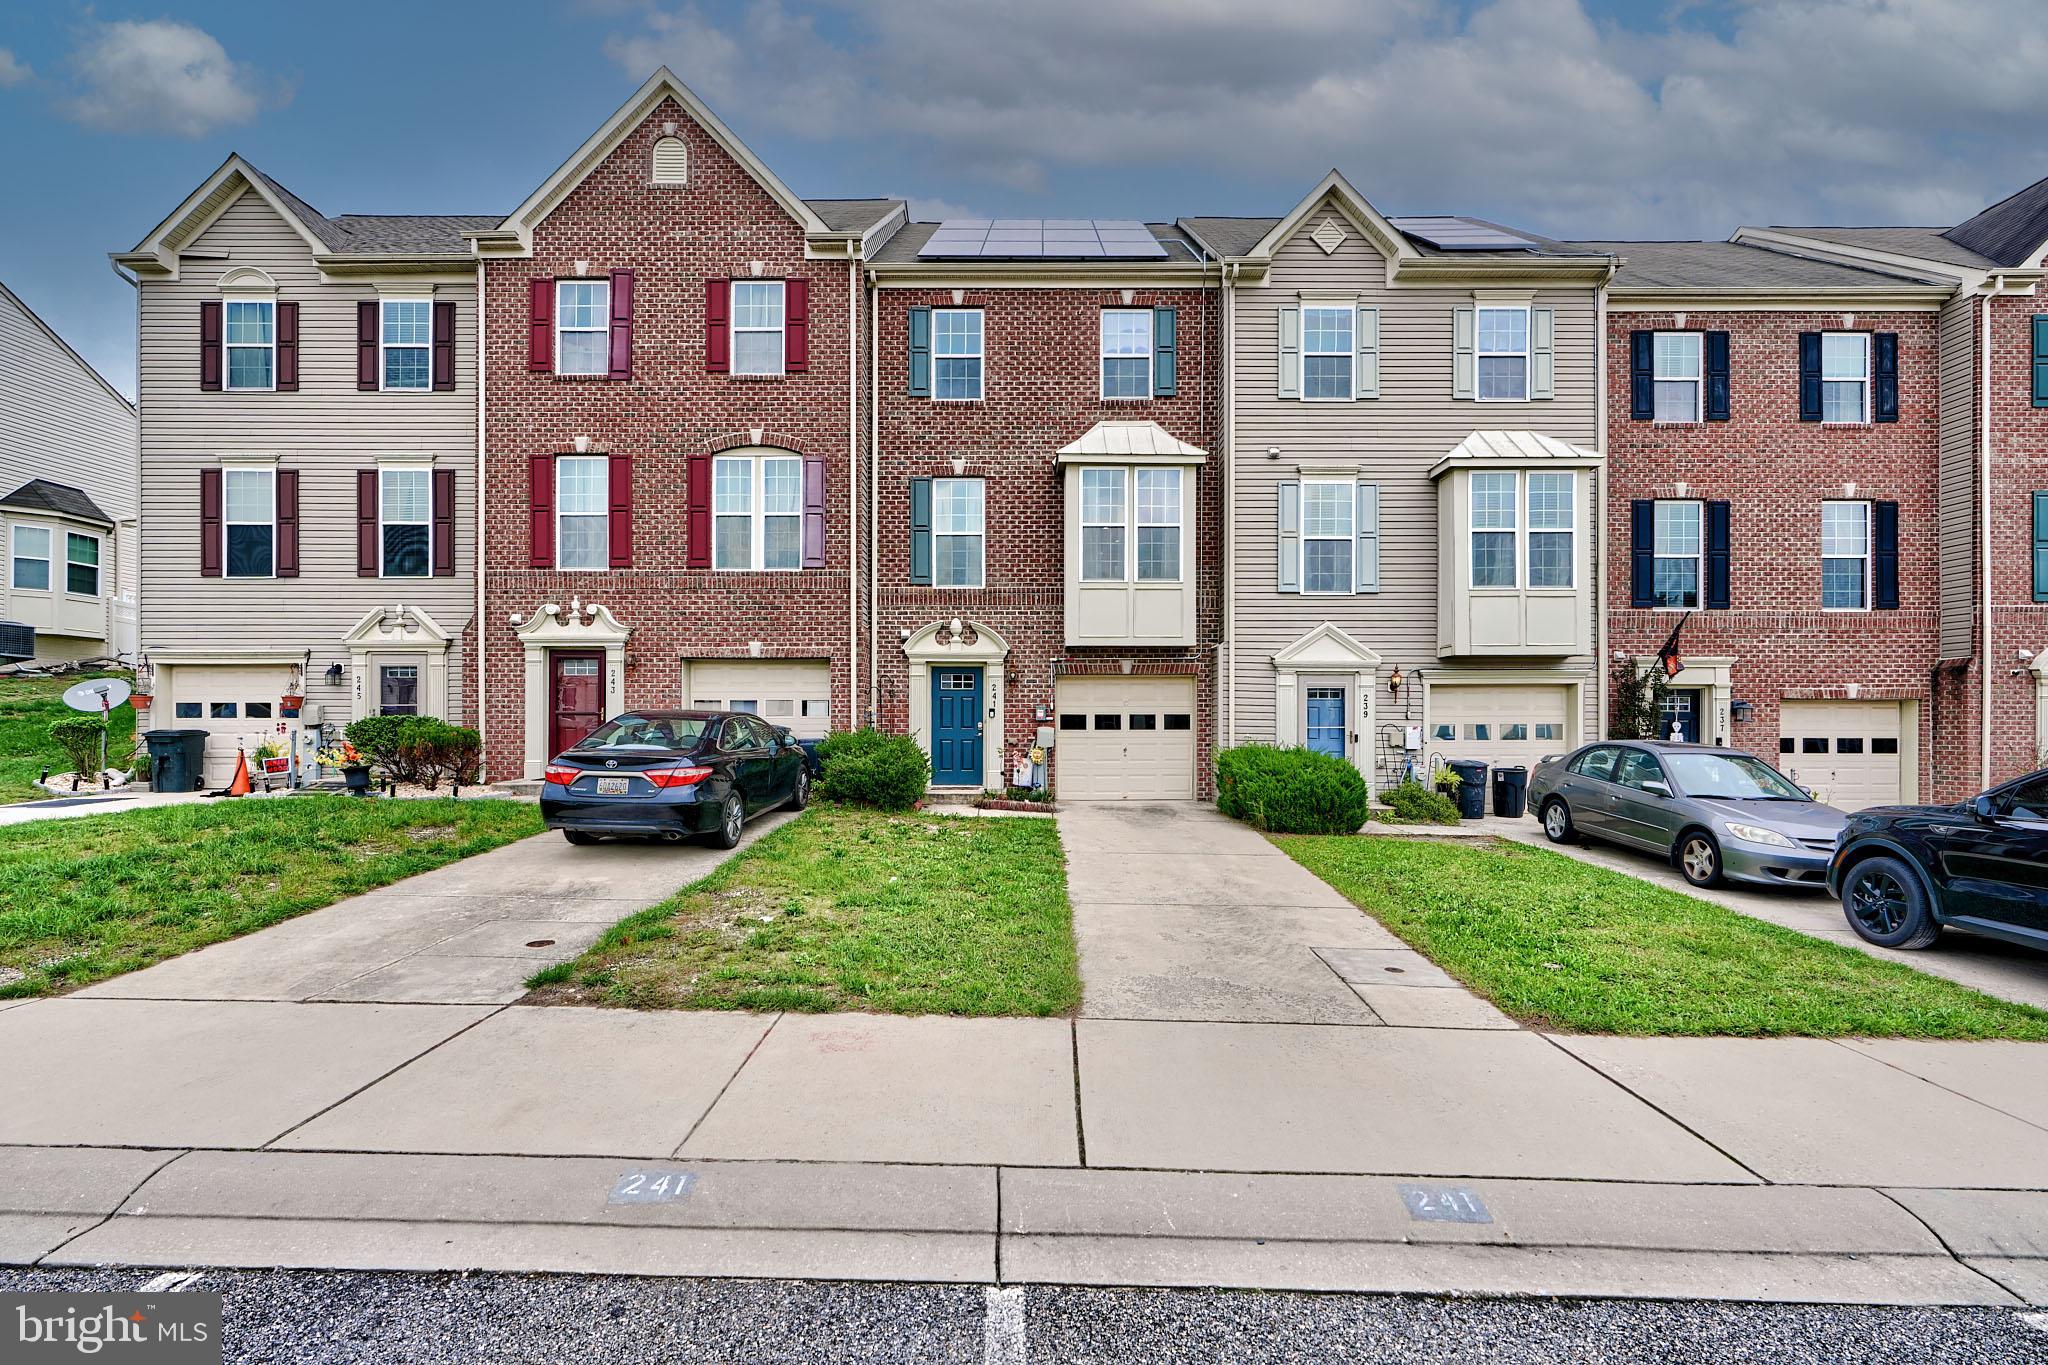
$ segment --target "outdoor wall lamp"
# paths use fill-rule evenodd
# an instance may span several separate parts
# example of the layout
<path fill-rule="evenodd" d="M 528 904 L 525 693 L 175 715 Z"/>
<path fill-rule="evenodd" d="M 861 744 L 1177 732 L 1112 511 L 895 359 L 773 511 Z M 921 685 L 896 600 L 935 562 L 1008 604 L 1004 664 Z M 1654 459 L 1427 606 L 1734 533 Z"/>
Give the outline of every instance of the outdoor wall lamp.
<path fill-rule="evenodd" d="M 1753 719 L 1755 708 L 1752 702 L 1740 699 L 1731 701 L 1731 712 L 1732 720 L 1736 723 L 1748 723 Z"/>
<path fill-rule="evenodd" d="M 1398 666 L 1393 669 L 1388 678 L 1387 683 L 1390 694 L 1398 694 L 1404 682 L 1404 675 Z"/>
<path fill-rule="evenodd" d="M 333 662 L 325 669 L 325 682 L 331 688 L 338 687 L 342 684 L 343 670 L 340 662 Z"/>

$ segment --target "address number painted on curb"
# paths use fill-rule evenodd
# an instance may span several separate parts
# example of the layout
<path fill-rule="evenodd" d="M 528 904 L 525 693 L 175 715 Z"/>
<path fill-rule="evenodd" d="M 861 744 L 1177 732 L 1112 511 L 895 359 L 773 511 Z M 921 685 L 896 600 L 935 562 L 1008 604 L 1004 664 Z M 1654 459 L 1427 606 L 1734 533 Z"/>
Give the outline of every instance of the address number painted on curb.
<path fill-rule="evenodd" d="M 1400 1193 L 1412 1219 L 1416 1221 L 1445 1221 L 1488 1225 L 1493 1222 L 1491 1214 L 1475 1194 L 1466 1188 L 1411 1185 L 1401 1185 Z"/>
<path fill-rule="evenodd" d="M 637 1204 L 672 1202 L 686 1195 L 696 1182 L 697 1174 L 687 1171 L 627 1170 L 618 1177 L 607 1199 L 607 1204 Z"/>

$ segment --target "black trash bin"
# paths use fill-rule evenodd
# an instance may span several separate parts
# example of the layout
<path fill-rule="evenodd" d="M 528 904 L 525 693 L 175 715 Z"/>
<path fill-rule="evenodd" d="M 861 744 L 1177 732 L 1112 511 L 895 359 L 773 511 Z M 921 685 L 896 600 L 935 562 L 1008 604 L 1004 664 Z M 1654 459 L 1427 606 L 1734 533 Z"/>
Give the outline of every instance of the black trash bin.
<path fill-rule="evenodd" d="M 1519 819 L 1525 814 L 1528 773 L 1527 767 L 1517 766 L 1494 767 L 1492 774 L 1492 812 L 1497 817 Z"/>
<path fill-rule="evenodd" d="M 184 792 L 194 790 L 200 786 L 203 774 L 203 755 L 207 731 L 199 729 L 161 729 L 147 731 L 142 735 L 151 761 L 151 787 L 158 792 Z"/>
<path fill-rule="evenodd" d="M 1486 812 L 1486 787 L 1488 764 L 1474 760 L 1452 759 L 1446 765 L 1458 774 L 1461 780 L 1457 795 L 1461 818 L 1482 819 Z"/>

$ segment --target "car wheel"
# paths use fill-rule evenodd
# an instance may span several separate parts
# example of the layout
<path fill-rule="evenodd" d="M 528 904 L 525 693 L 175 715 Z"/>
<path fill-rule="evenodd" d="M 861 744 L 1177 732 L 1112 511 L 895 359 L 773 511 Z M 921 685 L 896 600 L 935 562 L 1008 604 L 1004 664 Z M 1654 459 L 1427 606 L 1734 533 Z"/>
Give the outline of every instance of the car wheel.
<path fill-rule="evenodd" d="M 1544 804 L 1542 812 L 1542 821 L 1544 832 L 1550 841 L 1557 844 L 1568 844 L 1575 841 L 1575 833 L 1570 813 L 1564 801 L 1554 798 Z"/>
<path fill-rule="evenodd" d="M 1846 921 L 1862 939 L 1879 946 L 1902 949 L 1920 949 L 1932 945 L 1942 930 L 1931 914 L 1926 893 L 1909 865 L 1893 857 L 1873 857 L 1856 865 L 1842 885 L 1841 895 Z"/>
<path fill-rule="evenodd" d="M 787 802 L 788 810 L 801 811 L 807 807 L 810 791 L 811 779 L 808 770 L 801 770 L 798 774 Z"/>
<path fill-rule="evenodd" d="M 720 823 L 711 836 L 711 841 L 715 846 L 725 849 L 735 848 L 740 841 L 744 823 L 744 806 L 737 793 L 728 793 L 720 806 Z"/>
<path fill-rule="evenodd" d="M 1716 886 L 1722 879 L 1721 855 L 1717 844 L 1711 835 L 1695 830 L 1686 833 L 1681 837 L 1677 852 L 1677 863 L 1682 875 L 1692 886 L 1706 888 Z"/>
<path fill-rule="evenodd" d="M 562 831 L 567 842 L 573 845 L 589 845 L 597 842 L 597 836 L 582 830 L 566 829 Z"/>

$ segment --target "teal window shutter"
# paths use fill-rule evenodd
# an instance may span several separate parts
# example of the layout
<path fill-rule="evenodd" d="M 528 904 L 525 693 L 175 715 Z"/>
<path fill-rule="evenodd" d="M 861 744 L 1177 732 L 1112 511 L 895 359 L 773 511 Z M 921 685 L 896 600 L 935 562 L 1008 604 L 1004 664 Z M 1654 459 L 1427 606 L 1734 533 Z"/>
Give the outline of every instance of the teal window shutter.
<path fill-rule="evenodd" d="M 1476 316 L 1474 306 L 1455 306 L 1452 311 L 1453 335 L 1453 370 L 1452 399 L 1457 400 L 1476 400 Z"/>
<path fill-rule="evenodd" d="M 1357 485 L 1356 506 L 1355 592 L 1377 592 L 1380 586 L 1379 485 L 1362 482 Z"/>
<path fill-rule="evenodd" d="M 2036 407 L 2048 407 L 2048 315 L 2033 315 L 2032 320 L 2032 405 Z"/>
<path fill-rule="evenodd" d="M 1277 484 L 1278 504 L 1277 548 L 1278 567 L 1277 590 L 1284 593 L 1297 593 L 1301 592 L 1300 577 L 1301 543 L 1300 526 L 1300 485 L 1298 481 L 1287 481 Z"/>
<path fill-rule="evenodd" d="M 1545 400 L 1554 398 L 1554 310 L 1549 308 L 1533 308 L 1530 314 L 1530 374 L 1529 395 L 1532 400 Z"/>
<path fill-rule="evenodd" d="M 911 479 L 911 565 L 910 580 L 913 585 L 930 586 L 933 581 L 932 499 L 932 480 L 928 478 Z"/>
<path fill-rule="evenodd" d="M 2033 496 L 2032 559 L 2033 573 L 2032 577 L 2033 599 L 2037 602 L 2048 602 L 2048 491 L 2036 491 Z"/>
<path fill-rule="evenodd" d="M 908 318 L 908 392 L 911 396 L 929 397 L 931 392 L 931 310 L 927 306 L 909 309 Z"/>
<path fill-rule="evenodd" d="M 1286 306 L 1279 309 L 1277 316 L 1278 340 L 1278 397 L 1284 399 L 1299 399 L 1301 395 L 1302 361 L 1301 342 L 1301 317 L 1299 306 Z"/>
<path fill-rule="evenodd" d="M 1175 396 L 1177 391 L 1177 320 L 1176 309 L 1172 307 L 1156 307 L 1154 311 L 1154 396 Z"/>

